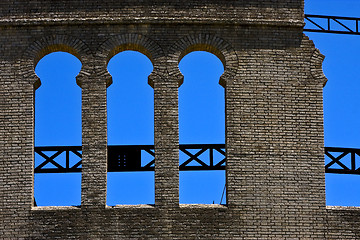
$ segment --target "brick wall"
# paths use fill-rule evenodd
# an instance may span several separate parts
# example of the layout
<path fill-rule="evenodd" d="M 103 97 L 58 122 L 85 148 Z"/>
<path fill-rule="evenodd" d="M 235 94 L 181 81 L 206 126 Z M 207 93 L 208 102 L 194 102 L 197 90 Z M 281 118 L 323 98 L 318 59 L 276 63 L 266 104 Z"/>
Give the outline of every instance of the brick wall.
<path fill-rule="evenodd" d="M 303 0 L 204 1 L 44 1 L 1 1 L 0 6 L 0 65 L 0 151 L 0 238 L 47 239 L 81 238 L 130 239 L 322 239 L 340 234 L 332 233 L 346 229 L 333 227 L 337 219 L 347 213 L 326 209 L 324 176 L 322 88 L 326 80 L 321 69 L 323 57 L 308 38 L 302 34 L 303 18 Z M 106 87 L 111 84 L 111 77 L 106 68 L 107 62 L 113 55 L 125 50 L 135 50 L 144 53 L 152 61 L 154 69 L 148 79 L 154 90 L 154 119 L 156 167 L 155 172 L 155 205 L 106 207 L 106 126 Z M 83 159 L 81 207 L 33 207 L 34 90 L 41 84 L 34 72 L 35 65 L 43 56 L 54 51 L 66 51 L 78 57 L 83 64 L 76 81 L 82 89 L 82 121 Z M 220 83 L 225 87 L 226 99 L 227 205 L 179 205 L 178 142 L 178 87 L 183 79 L 177 64 L 183 56 L 194 50 L 212 51 L 224 64 L 225 70 Z M 349 235 L 356 239 L 356 232 Z"/>

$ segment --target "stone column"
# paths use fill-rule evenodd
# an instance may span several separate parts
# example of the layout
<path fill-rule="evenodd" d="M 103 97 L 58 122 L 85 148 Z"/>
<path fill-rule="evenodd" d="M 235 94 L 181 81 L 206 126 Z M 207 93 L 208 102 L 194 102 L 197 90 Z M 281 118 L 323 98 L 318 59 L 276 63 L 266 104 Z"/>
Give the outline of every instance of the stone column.
<path fill-rule="evenodd" d="M 107 164 L 107 121 L 106 98 L 106 81 L 99 81 L 99 78 L 94 74 L 87 78 L 86 81 L 82 81 L 82 165 L 82 190 L 81 199 L 82 207 L 104 208 L 106 204 Z"/>
<path fill-rule="evenodd" d="M 161 207 L 177 207 L 179 203 L 179 143 L 178 120 L 178 81 L 175 79 L 171 79 L 164 74 L 160 76 L 161 75 L 151 75 L 149 76 L 153 82 L 154 88 L 154 135 L 155 139 L 154 143 L 155 147 L 155 205 Z"/>

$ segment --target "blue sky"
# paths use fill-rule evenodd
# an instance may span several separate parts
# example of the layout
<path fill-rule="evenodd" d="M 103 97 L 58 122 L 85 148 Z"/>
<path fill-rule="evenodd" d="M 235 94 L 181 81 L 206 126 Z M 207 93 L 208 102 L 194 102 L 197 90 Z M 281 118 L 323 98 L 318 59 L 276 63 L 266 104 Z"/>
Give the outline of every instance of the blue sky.
<path fill-rule="evenodd" d="M 326 57 L 323 68 L 329 81 L 324 89 L 324 106 L 325 146 L 360 148 L 359 136 L 360 132 L 357 122 L 359 118 L 360 88 L 358 69 L 360 55 L 359 36 L 312 33 L 306 33 Z M 81 89 L 75 84 L 75 77 L 81 69 L 81 63 L 77 58 L 67 53 L 54 53 L 44 57 L 37 65 L 36 71 L 42 82 L 42 86 L 36 91 L 35 138 L 35 146 L 81 146 Z M 109 61 L 108 69 L 113 78 L 113 83 L 108 89 L 108 145 L 139 144 L 153 144 L 153 90 L 147 83 L 147 77 L 152 70 L 152 64 L 143 54 L 127 51 L 117 55 Z M 184 83 L 179 89 L 179 132 L 180 143 L 224 143 L 224 89 L 217 83 L 223 71 L 222 63 L 213 55 L 205 52 L 193 52 L 184 57 L 178 66 L 185 77 Z M 108 205 L 127 204 L 154 203 L 154 172 L 136 173 L 108 173 Z M 81 173 L 69 174 L 35 174 L 35 195 L 38 205 L 80 205 Z M 180 176 L 180 203 L 219 203 L 225 182 L 224 171 L 182 172 Z M 350 176 L 326 174 L 327 205 L 360 206 L 358 199 L 360 193 L 359 176 Z M 316 14 L 359 17 L 360 1 L 323 0 L 307 0 L 305 4 L 305 13 Z"/>
<path fill-rule="evenodd" d="M 360 111 L 360 79 L 359 75 L 360 71 L 360 36 L 316 33 L 306 33 L 325 57 L 323 65 L 323 69 L 328 81 L 324 89 L 324 124 L 325 146 L 334 147 L 343 147 L 360 148 L 360 129 L 359 125 Z M 356 206 L 360 206 L 360 176 L 354 175 L 348 175 L 326 174 L 326 195 L 327 205 Z M 355 17 L 360 17 L 360 1 L 354 0 L 307 0 L 305 3 L 305 13 L 312 14 Z"/>
<path fill-rule="evenodd" d="M 153 97 L 153 90 L 147 83 L 147 76 L 152 72 L 152 65 L 149 59 L 141 53 L 130 51 L 125 51 L 112 58 L 108 65 L 109 72 L 113 77 L 113 83 L 107 90 L 108 122 L 108 145 L 135 145 L 154 144 Z M 36 91 L 35 139 L 35 146 L 81 145 L 81 89 L 75 84 L 75 77 L 81 69 L 81 62 L 68 53 L 54 53 L 46 56 L 37 64 L 36 71 L 42 82 L 42 86 Z M 179 143 L 225 143 L 224 112 L 224 89 L 218 84 L 219 78 L 223 71 L 223 66 L 219 59 L 210 53 L 202 52 L 193 52 L 183 58 L 178 66 L 184 75 L 184 83 L 179 89 Z M 131 172 L 129 173 L 108 173 L 108 205 L 154 203 L 154 172 Z M 38 205 L 80 205 L 81 174 L 77 173 L 69 174 L 35 174 L 35 196 Z M 225 171 L 200 171 L 198 172 L 180 172 L 180 203 L 219 203 L 225 183 Z M 184 157 L 181 153 L 179 161 L 185 161 Z"/>

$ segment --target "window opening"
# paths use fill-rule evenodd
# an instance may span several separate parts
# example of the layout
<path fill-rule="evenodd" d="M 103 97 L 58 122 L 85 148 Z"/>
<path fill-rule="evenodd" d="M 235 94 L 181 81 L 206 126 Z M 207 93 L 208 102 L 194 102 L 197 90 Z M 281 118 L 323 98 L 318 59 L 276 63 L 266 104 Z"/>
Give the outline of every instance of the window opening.
<path fill-rule="evenodd" d="M 35 163 L 34 186 L 34 197 L 37 206 L 61 206 L 80 205 L 81 199 L 81 173 L 43 173 L 57 167 L 51 161 L 46 163 L 44 156 L 53 157 L 54 162 L 62 166 L 66 166 L 66 158 L 68 158 L 68 165 L 72 166 L 81 160 L 74 152 L 81 154 L 81 122 L 81 89 L 76 83 L 76 77 L 81 69 L 81 62 L 74 56 L 65 52 L 54 52 L 43 57 L 36 66 L 35 71 L 41 81 L 41 85 L 35 92 Z M 68 148 L 68 146 L 78 146 L 76 151 L 63 151 L 58 147 Z M 41 168 L 42 173 L 35 173 Z M 55 148 L 47 148 L 52 145 Z M 46 147 L 40 150 L 39 147 Z"/>
<path fill-rule="evenodd" d="M 225 105 L 224 88 L 219 83 L 220 76 L 225 71 L 222 62 L 214 55 L 210 53 L 202 51 L 196 51 L 188 54 L 180 61 L 179 68 L 184 76 L 184 82 L 179 89 L 179 139 L 180 145 L 185 144 L 225 144 Z M 225 194 L 223 194 L 225 186 L 225 170 L 217 170 L 203 171 L 180 171 L 180 203 L 194 203 L 213 204 L 226 203 Z M 199 149 L 185 149 L 192 155 L 196 155 L 200 161 L 192 161 L 187 166 L 200 166 L 202 161 L 209 165 L 209 156 L 212 154 L 214 162 L 220 162 L 225 156 L 218 151 L 213 151 L 209 149 L 203 152 L 199 152 Z M 179 160 L 180 165 L 189 160 L 189 154 L 183 151 L 180 146 Z M 220 150 L 225 151 L 225 149 Z"/>
<path fill-rule="evenodd" d="M 109 87 L 107 91 L 108 127 L 108 166 L 112 165 L 112 168 L 131 169 L 139 165 L 144 166 L 153 160 L 153 149 L 147 145 L 154 145 L 154 95 L 152 87 L 148 83 L 148 77 L 152 71 L 153 67 L 151 62 L 144 54 L 134 51 L 124 51 L 114 56 L 108 63 L 108 70 L 113 79 L 113 83 Z M 155 200 L 155 194 L 154 171 L 150 171 L 130 172 L 125 170 L 125 172 L 108 172 L 107 189 L 107 205 L 112 206 L 122 204 L 154 204 Z"/>

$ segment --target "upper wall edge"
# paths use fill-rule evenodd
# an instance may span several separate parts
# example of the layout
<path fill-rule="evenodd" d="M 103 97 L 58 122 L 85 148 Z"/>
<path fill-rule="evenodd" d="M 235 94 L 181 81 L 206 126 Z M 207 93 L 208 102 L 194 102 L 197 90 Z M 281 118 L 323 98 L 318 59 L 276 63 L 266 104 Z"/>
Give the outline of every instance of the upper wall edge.
<path fill-rule="evenodd" d="M 61 1 L 46 0 L 36 1 L 26 1 L 4 0 L 0 5 L 0 25 L 58 24 L 61 23 L 133 23 L 190 23 L 253 24 L 292 25 L 303 26 L 304 10 L 304 0 L 215 0 L 185 0 L 181 1 L 175 0 L 142 0 L 144 1 L 128 0 L 121 1 L 115 0 L 89 0 L 85 1 L 81 0 Z"/>

